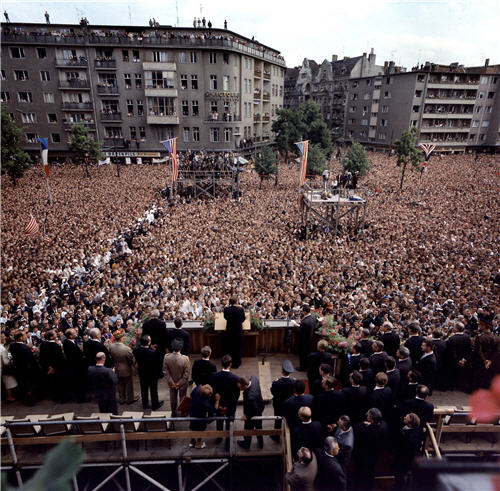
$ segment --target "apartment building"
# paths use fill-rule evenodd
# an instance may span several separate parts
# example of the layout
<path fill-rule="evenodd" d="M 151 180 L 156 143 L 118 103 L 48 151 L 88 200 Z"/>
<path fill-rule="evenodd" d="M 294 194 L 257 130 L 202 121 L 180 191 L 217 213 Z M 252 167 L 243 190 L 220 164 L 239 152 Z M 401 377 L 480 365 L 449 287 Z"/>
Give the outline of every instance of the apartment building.
<path fill-rule="evenodd" d="M 103 142 L 103 149 L 110 155 L 147 158 L 158 157 L 163 149 L 160 140 L 178 136 L 178 150 L 233 150 L 246 144 L 261 145 L 272 141 L 271 125 L 277 110 L 283 106 L 283 90 L 286 65 L 279 51 L 228 30 L 220 29 L 126 26 L 109 26 L 3 23 L 2 28 L 2 79 L 1 100 L 18 126 L 22 126 L 26 137 L 25 150 L 38 151 L 37 137 L 48 137 L 51 156 L 68 156 L 68 132 L 75 123 L 87 125 L 94 138 Z"/>

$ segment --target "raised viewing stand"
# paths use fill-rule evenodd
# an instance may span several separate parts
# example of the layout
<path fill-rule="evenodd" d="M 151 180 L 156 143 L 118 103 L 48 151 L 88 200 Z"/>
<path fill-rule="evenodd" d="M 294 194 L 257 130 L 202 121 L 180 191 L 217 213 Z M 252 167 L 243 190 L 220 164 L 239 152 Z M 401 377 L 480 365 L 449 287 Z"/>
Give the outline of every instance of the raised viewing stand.
<path fill-rule="evenodd" d="M 223 170 L 201 171 L 179 170 L 179 177 L 177 181 L 178 191 L 182 190 L 185 192 L 191 187 L 193 188 L 194 198 L 205 195 L 211 198 L 216 198 L 222 192 L 231 186 L 231 191 L 234 193 L 237 184 L 236 179 L 236 172 Z"/>
<path fill-rule="evenodd" d="M 310 185 L 306 183 L 303 189 L 302 200 L 303 205 L 302 210 L 302 222 L 307 227 L 315 221 L 319 222 L 329 230 L 337 235 L 345 235 L 348 233 L 354 235 L 363 230 L 365 224 L 368 193 L 362 189 L 358 189 L 354 190 L 345 188 L 334 190 L 313 189 Z"/>

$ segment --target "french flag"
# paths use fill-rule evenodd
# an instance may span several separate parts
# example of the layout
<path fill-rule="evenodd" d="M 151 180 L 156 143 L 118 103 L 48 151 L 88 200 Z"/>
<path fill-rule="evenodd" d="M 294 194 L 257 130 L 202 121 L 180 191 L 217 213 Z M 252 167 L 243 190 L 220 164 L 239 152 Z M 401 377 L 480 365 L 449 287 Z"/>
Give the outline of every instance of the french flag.
<path fill-rule="evenodd" d="M 46 177 L 47 179 L 49 176 L 48 153 L 48 139 L 46 138 L 37 138 L 41 145 L 41 154 L 42 164 L 43 164 Z"/>

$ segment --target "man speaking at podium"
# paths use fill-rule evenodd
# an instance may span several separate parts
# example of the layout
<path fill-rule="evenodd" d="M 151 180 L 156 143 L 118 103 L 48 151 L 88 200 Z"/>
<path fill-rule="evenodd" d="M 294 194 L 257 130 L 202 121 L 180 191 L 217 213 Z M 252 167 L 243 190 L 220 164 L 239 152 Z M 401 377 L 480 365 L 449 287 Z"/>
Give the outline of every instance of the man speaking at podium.
<path fill-rule="evenodd" d="M 224 340 L 224 353 L 231 355 L 233 361 L 232 366 L 235 369 L 241 365 L 242 347 L 242 325 L 245 320 L 245 313 L 243 308 L 237 305 L 237 297 L 232 296 L 229 301 L 229 306 L 224 308 L 224 318 L 227 322 Z"/>

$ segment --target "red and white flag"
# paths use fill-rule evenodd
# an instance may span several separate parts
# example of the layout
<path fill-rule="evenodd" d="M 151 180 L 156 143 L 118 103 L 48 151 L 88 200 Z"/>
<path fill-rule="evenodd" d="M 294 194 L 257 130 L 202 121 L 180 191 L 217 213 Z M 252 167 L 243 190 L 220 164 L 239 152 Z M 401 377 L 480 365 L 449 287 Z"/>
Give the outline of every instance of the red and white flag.
<path fill-rule="evenodd" d="M 301 165 L 299 185 L 302 186 L 306 183 L 307 170 L 308 148 L 309 141 L 304 141 L 296 143 L 302 156 L 301 161 Z"/>
<path fill-rule="evenodd" d="M 177 149 L 176 151 L 177 145 L 177 137 L 160 142 L 164 147 L 170 154 L 172 159 L 172 182 L 177 181 L 178 177 L 178 170 Z"/>
<path fill-rule="evenodd" d="M 40 229 L 39 224 L 31 214 L 31 218 L 24 231 L 26 235 L 31 236 L 36 235 L 39 233 Z"/>

